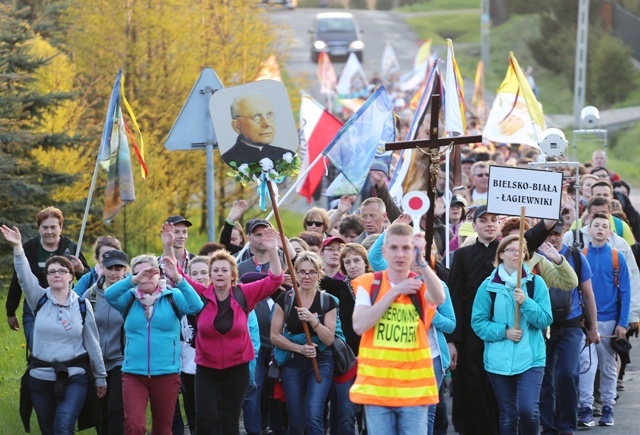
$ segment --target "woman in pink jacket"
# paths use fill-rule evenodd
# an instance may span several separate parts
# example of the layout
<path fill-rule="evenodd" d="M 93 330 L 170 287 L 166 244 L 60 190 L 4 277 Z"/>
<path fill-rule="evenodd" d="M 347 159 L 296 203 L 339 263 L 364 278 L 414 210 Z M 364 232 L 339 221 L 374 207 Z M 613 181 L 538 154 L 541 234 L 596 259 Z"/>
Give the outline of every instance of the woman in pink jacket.
<path fill-rule="evenodd" d="M 270 269 L 267 278 L 247 284 L 238 284 L 238 270 L 235 258 L 226 251 L 218 251 L 212 254 L 209 263 L 211 284 L 207 287 L 184 276 L 203 299 L 205 305 L 198 317 L 196 339 L 196 369 L 195 384 L 196 426 L 198 434 L 213 434 L 219 427 L 224 434 L 239 434 L 239 419 L 243 400 L 249 384 L 249 363 L 255 357 L 247 324 L 249 313 L 259 301 L 268 297 L 277 290 L 283 282 L 284 277 L 278 253 L 277 241 L 278 233 L 271 228 L 264 233 L 262 242 L 269 253 Z"/>

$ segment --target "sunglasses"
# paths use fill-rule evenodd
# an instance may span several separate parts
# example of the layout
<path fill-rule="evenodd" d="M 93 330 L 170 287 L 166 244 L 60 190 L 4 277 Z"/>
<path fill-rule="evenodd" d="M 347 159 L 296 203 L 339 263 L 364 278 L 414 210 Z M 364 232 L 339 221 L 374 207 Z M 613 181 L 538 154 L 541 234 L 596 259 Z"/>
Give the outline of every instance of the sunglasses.
<path fill-rule="evenodd" d="M 325 224 L 321 221 L 307 221 L 305 222 L 306 226 L 312 226 L 321 227 Z"/>
<path fill-rule="evenodd" d="M 487 177 L 490 175 L 487 173 L 481 173 L 477 174 L 474 174 L 474 177 L 478 177 L 480 178 Z"/>

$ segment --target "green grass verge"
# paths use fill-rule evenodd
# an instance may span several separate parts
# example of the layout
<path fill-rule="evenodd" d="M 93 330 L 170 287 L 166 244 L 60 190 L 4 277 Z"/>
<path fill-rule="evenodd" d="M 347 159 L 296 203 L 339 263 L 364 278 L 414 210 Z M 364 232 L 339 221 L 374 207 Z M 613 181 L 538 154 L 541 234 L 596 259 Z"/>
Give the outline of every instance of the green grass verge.
<path fill-rule="evenodd" d="M 446 45 L 445 38 L 451 38 L 455 44 L 461 44 L 470 43 L 479 46 L 480 40 L 480 11 L 473 11 L 471 12 L 453 12 L 450 14 L 444 14 L 409 17 L 406 21 L 414 30 L 417 34 L 419 38 L 425 40 L 431 38 L 434 45 Z"/>
<path fill-rule="evenodd" d="M 459 9 L 480 9 L 480 2 L 477 0 L 431 0 L 409 5 L 407 5 L 397 9 L 398 12 L 424 12 L 439 11 Z"/>
<path fill-rule="evenodd" d="M 2 433 L 11 434 L 23 433 L 24 431 L 19 413 L 19 395 L 20 379 L 23 374 L 26 367 L 25 356 L 25 352 L 26 342 L 22 331 L 13 331 L 8 328 L 4 319 L 0 328 L 0 344 L 2 351 L 0 358 L 0 426 L 2 429 Z M 40 434 L 34 412 L 31 419 L 31 433 Z M 6 293 L 2 298 L 3 307 L 6 300 Z M 8 281 L 7 285 L 2 288 L 8 288 Z M 18 310 L 21 314 L 22 309 Z"/>
<path fill-rule="evenodd" d="M 529 65 L 534 66 L 534 76 L 540 91 L 540 101 L 546 114 L 571 113 L 573 109 L 573 88 L 565 78 L 539 67 L 534 60 L 527 42 L 538 37 L 540 17 L 534 13 L 525 15 L 512 15 L 510 19 L 502 25 L 492 27 L 490 31 L 490 65 L 485 71 L 485 89 L 494 94 L 502 82 L 507 71 L 509 51 L 513 51 L 522 69 Z M 480 12 L 461 13 L 454 10 L 447 13 L 453 6 L 449 7 L 448 2 L 443 1 L 443 5 L 438 6 L 446 13 L 429 16 L 408 16 L 405 20 L 421 39 L 431 38 L 433 42 L 433 50 L 436 50 L 441 58 L 446 58 L 446 47 L 444 38 L 448 36 L 453 39 L 457 63 L 465 80 L 473 80 L 477 64 L 481 56 L 480 25 Z M 640 85 L 623 100 L 613 107 L 625 107 L 640 104 Z M 415 12 L 419 10 L 438 10 L 432 7 L 434 2 L 427 2 L 419 5 L 412 5 L 413 9 L 403 8 L 398 9 L 399 12 Z M 418 9 L 422 6 L 429 9 Z"/>

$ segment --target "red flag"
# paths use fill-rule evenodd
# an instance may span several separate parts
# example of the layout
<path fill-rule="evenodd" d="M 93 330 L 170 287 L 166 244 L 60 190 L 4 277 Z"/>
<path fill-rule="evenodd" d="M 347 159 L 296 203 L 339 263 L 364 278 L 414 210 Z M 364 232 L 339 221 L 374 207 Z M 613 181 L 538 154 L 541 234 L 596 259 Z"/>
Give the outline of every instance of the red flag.
<path fill-rule="evenodd" d="M 314 162 L 339 131 L 342 126 L 341 122 L 327 111 L 323 106 L 306 93 L 302 92 L 301 106 L 300 111 L 300 155 L 302 162 L 300 171 L 302 175 L 306 171 L 310 164 Z M 315 164 L 305 177 L 303 181 L 298 184 L 297 192 L 307 198 L 308 203 L 311 203 L 313 194 L 323 178 L 325 169 L 325 164 Z M 327 159 L 322 156 L 322 160 Z"/>

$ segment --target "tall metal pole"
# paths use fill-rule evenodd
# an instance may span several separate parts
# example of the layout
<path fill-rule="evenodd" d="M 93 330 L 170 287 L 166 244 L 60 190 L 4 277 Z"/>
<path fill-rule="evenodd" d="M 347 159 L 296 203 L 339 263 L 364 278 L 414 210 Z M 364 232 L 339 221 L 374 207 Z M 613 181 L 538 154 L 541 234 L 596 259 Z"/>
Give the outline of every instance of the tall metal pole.
<path fill-rule="evenodd" d="M 207 103 L 206 104 L 206 114 L 207 122 L 205 123 L 206 127 L 206 175 L 207 179 L 206 183 L 207 189 L 207 225 L 208 241 L 212 242 L 216 240 L 215 235 L 215 202 L 214 179 L 214 136 L 212 119 L 209 106 L 209 101 L 215 90 L 211 87 L 207 86 L 202 92 L 206 94 Z"/>
<path fill-rule="evenodd" d="M 489 71 L 490 57 L 490 27 L 491 23 L 490 12 L 490 0 L 481 0 L 481 58 L 483 62 L 485 74 Z"/>
<path fill-rule="evenodd" d="M 589 0 L 579 0 L 576 43 L 576 55 L 574 81 L 574 128 L 580 128 L 580 113 L 585 104 L 586 79 L 587 69 L 588 30 L 589 22 Z"/>

